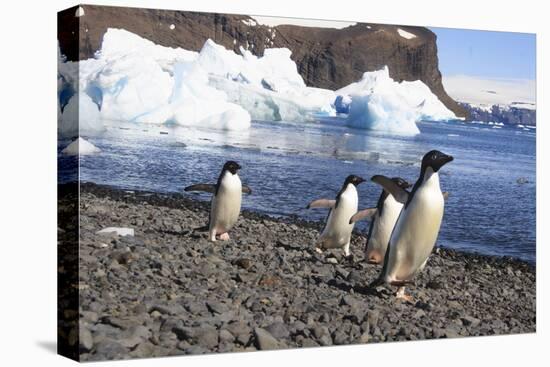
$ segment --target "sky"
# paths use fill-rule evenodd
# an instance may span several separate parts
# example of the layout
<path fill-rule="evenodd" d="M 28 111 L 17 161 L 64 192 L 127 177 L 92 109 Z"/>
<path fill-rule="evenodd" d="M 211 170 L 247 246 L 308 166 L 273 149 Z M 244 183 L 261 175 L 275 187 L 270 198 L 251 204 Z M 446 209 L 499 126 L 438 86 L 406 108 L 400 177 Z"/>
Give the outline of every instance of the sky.
<path fill-rule="evenodd" d="M 535 108 L 536 90 L 536 39 L 535 34 L 457 29 L 447 28 L 430 28 L 437 36 L 439 68 L 443 76 L 443 84 L 449 95 L 457 100 L 471 103 L 488 105 L 497 104 L 510 104 L 514 102 L 532 103 L 531 108 Z"/>
<path fill-rule="evenodd" d="M 465 75 L 489 78 L 506 78 L 535 79 L 536 67 L 536 60 L 535 35 L 526 33 L 501 32 L 443 28 L 430 28 L 437 36 L 437 41 L 440 71 L 445 75 Z"/>
<path fill-rule="evenodd" d="M 522 103 L 529 108 L 536 108 L 536 39 L 535 34 L 429 27 L 437 36 L 439 67 L 442 74 L 444 87 L 450 96 L 459 101 L 482 105 Z M 335 28 L 340 29 L 355 24 L 350 22 L 292 18 L 252 16 L 258 23 L 270 26 L 275 26 L 281 24 L 291 24 L 305 26 Z"/>

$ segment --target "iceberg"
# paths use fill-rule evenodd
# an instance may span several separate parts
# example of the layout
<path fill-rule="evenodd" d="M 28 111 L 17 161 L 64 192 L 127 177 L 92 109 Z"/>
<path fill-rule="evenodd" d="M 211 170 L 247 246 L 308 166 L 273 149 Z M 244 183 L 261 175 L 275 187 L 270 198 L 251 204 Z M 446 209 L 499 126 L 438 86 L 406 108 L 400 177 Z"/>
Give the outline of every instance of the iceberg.
<path fill-rule="evenodd" d="M 225 91 L 230 101 L 242 107 L 249 112 L 253 120 L 305 122 L 313 120 L 317 114 L 325 115 L 334 113 L 331 103 L 335 97 L 334 92 L 329 90 L 307 87 L 297 71 L 296 63 L 290 59 L 291 51 L 285 48 L 265 49 L 263 57 L 258 57 L 241 47 L 241 55 L 236 54 L 215 43 L 211 40 L 207 40 L 200 52 L 198 61 L 209 76 L 209 84 L 220 90 Z"/>
<path fill-rule="evenodd" d="M 72 138 L 82 134 L 90 135 L 104 130 L 104 126 L 100 118 L 100 112 L 97 106 L 87 94 L 83 93 L 79 93 L 71 96 L 69 100 L 62 110 L 58 109 L 59 118 L 58 125 L 58 132 L 60 136 Z"/>
<path fill-rule="evenodd" d="M 377 71 L 364 73 L 362 79 L 334 92 L 343 99 L 348 96 L 351 100 L 347 122 L 351 127 L 384 131 L 403 134 L 415 134 L 419 133 L 416 123 L 421 120 L 448 120 L 456 118 L 453 112 L 447 109 L 422 81 L 404 81 L 400 83 L 393 80 L 389 75 L 389 70 L 387 66 Z"/>
<path fill-rule="evenodd" d="M 352 127 L 411 134 L 419 133 L 416 123 L 420 119 L 443 120 L 455 117 L 421 81 L 398 83 L 391 79 L 387 67 L 378 71 L 364 73 L 362 79 L 335 92 L 327 89 L 308 87 L 299 73 L 296 64 L 291 58 L 291 51 L 285 48 L 266 48 L 262 56 L 256 56 L 242 46 L 238 54 L 208 39 L 199 52 L 161 46 L 125 30 L 109 28 L 104 36 L 101 49 L 92 58 L 78 62 L 67 62 L 58 50 L 58 106 L 59 134 L 66 137 L 76 137 L 82 133 L 90 134 L 102 131 L 108 123 L 125 122 L 160 124 L 170 124 L 228 130 L 247 130 L 253 120 L 300 122 L 315 121 L 324 116 L 334 116 L 338 113 L 347 115 L 345 122 Z"/>
<path fill-rule="evenodd" d="M 60 56 L 59 69 L 59 106 L 62 112 L 76 91 L 81 91 L 78 98 L 81 105 L 87 105 L 86 115 L 90 114 L 90 126 L 99 127 L 106 121 L 136 122 L 162 124 L 173 123 L 185 126 L 199 126 L 229 130 L 241 130 L 249 128 L 251 119 L 264 120 L 310 121 L 317 115 L 334 115 L 334 109 L 331 105 L 335 98 L 334 91 L 307 87 L 290 57 L 290 50 L 282 48 L 266 49 L 260 58 L 241 47 L 239 55 L 210 40 L 206 41 L 200 52 L 160 46 L 127 31 L 119 29 L 108 29 L 104 36 L 102 47 L 93 58 L 76 63 L 66 62 Z M 78 116 L 61 118 L 60 129 L 64 134 L 78 134 L 75 128 Z M 72 108 L 78 106 L 73 100 Z"/>
<path fill-rule="evenodd" d="M 249 113 L 239 105 L 227 102 L 227 94 L 208 85 L 208 74 L 200 65 L 194 62 L 176 64 L 174 68 L 174 84 L 167 102 L 162 104 L 156 109 L 135 119 L 139 122 L 173 123 L 184 126 L 192 126 L 214 128 L 226 130 L 245 130 L 249 128 L 251 119 Z"/>
<path fill-rule="evenodd" d="M 84 139 L 80 137 L 75 140 L 62 150 L 62 153 L 66 155 L 78 156 L 79 155 L 88 155 L 101 152 L 101 150 L 89 142 Z"/>

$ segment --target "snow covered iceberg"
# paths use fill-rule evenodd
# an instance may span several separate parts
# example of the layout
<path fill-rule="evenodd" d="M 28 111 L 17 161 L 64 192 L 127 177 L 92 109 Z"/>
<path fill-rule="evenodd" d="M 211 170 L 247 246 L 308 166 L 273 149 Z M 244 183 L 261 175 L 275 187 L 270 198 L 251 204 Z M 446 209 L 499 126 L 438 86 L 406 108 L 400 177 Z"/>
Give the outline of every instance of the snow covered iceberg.
<path fill-rule="evenodd" d="M 424 83 L 418 80 L 410 82 L 406 81 L 400 83 L 393 80 L 389 75 L 387 66 L 377 71 L 364 73 L 362 79 L 335 92 L 339 97 L 351 99 L 347 120 L 347 124 L 352 127 L 366 129 L 379 130 L 403 134 L 415 134 L 419 133 L 416 123 L 421 120 L 448 120 L 456 118 L 453 112 L 446 108 Z"/>
<path fill-rule="evenodd" d="M 58 92 L 59 133 L 63 136 L 76 137 L 81 132 L 88 134 L 104 129 L 105 125 L 116 121 L 204 127 L 228 130 L 244 130 L 249 128 L 252 120 L 303 122 L 317 120 L 321 116 L 333 116 L 337 113 L 347 114 L 346 121 L 349 126 L 409 134 L 419 133 L 416 123 L 420 119 L 443 120 L 455 118 L 454 114 L 443 105 L 424 83 L 420 81 L 398 83 L 390 78 L 387 67 L 378 71 L 365 73 L 361 80 L 337 91 L 308 87 L 298 72 L 296 64 L 291 58 L 291 51 L 285 48 L 265 49 L 263 56 L 259 57 L 241 47 L 239 55 L 208 39 L 199 52 L 161 46 L 122 29 L 108 29 L 104 36 L 101 50 L 92 59 L 67 63 L 59 53 Z"/>
<path fill-rule="evenodd" d="M 265 49 L 263 57 L 258 57 L 241 47 L 239 55 L 216 44 L 212 40 L 207 40 L 200 52 L 198 61 L 209 76 L 209 84 L 219 90 L 225 91 L 230 102 L 240 105 L 249 112 L 253 120 L 302 122 L 316 119 L 316 115 L 334 115 L 334 110 L 331 104 L 336 96 L 333 91 L 323 89 L 307 87 L 303 79 L 297 71 L 296 63 L 290 59 L 291 51 L 285 48 Z"/>
<path fill-rule="evenodd" d="M 289 49 L 266 49 L 260 58 L 241 48 L 240 55 L 217 44 L 211 40 L 207 40 L 200 52 L 160 46 L 127 31 L 119 29 L 108 29 L 104 36 L 101 50 L 96 53 L 95 57 L 78 63 L 65 62 L 60 55 L 58 82 L 59 91 L 60 135 L 77 136 L 75 125 L 84 114 L 64 116 L 67 105 L 73 109 L 80 105 L 86 108 L 85 114 L 90 117 L 86 129 L 100 130 L 106 121 L 119 121 L 163 124 L 172 123 L 187 126 L 198 126 L 231 130 L 240 130 L 249 128 L 251 119 L 268 120 L 308 121 L 318 114 L 335 114 L 331 105 L 335 97 L 333 91 L 307 87 L 290 57 L 291 53 Z M 81 91 L 75 98 L 75 91 Z"/>

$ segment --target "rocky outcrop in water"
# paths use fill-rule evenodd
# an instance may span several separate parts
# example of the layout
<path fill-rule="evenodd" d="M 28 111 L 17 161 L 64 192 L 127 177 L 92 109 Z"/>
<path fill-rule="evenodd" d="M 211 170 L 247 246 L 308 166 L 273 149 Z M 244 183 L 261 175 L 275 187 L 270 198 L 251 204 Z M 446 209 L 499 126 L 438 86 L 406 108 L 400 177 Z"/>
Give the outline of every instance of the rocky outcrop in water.
<path fill-rule="evenodd" d="M 422 80 L 442 102 L 458 116 L 467 117 L 467 111 L 450 97 L 444 90 L 439 69 L 435 34 L 426 28 L 418 27 L 359 23 L 343 29 L 304 27 L 289 25 L 270 27 L 258 24 L 250 16 L 163 10 L 84 5 L 76 18 L 77 6 L 58 13 L 58 36 L 61 52 L 71 61 L 92 57 L 101 46 L 102 38 L 108 28 L 123 28 L 163 46 L 178 47 L 198 51 L 208 38 L 238 53 L 241 46 L 257 55 L 262 55 L 265 48 L 286 47 L 292 51 L 292 57 L 307 85 L 335 90 L 360 79 L 364 72 L 378 70 L 387 64 L 392 78 L 398 81 L 409 80 Z"/>

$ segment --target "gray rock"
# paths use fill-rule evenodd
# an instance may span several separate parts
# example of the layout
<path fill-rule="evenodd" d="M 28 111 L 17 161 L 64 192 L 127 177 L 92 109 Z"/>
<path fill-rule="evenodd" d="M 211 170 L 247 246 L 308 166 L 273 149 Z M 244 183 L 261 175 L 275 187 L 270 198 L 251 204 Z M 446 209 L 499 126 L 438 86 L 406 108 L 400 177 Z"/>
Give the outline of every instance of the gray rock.
<path fill-rule="evenodd" d="M 476 327 L 480 324 L 481 320 L 470 316 L 466 316 L 461 319 L 464 326 L 470 326 L 475 328 Z"/>
<path fill-rule="evenodd" d="M 112 360 L 125 358 L 128 354 L 129 350 L 116 341 L 114 340 L 105 340 L 100 342 L 95 345 L 95 351 L 96 355 L 101 356 L 102 359 L 110 359 Z"/>
<path fill-rule="evenodd" d="M 276 349 L 280 348 L 279 343 L 276 338 L 273 337 L 267 330 L 260 328 L 254 328 L 254 334 L 256 343 L 256 347 L 260 350 L 269 350 Z"/>
<path fill-rule="evenodd" d="M 225 329 L 221 329 L 219 333 L 219 338 L 220 342 L 233 342 L 235 339 L 234 335 L 232 333 Z"/>
<path fill-rule="evenodd" d="M 276 322 L 266 327 L 266 329 L 271 335 L 277 339 L 284 339 L 289 337 L 290 333 L 288 329 L 284 323 L 280 322 Z"/>
<path fill-rule="evenodd" d="M 248 326 L 246 322 L 242 321 L 238 321 L 230 323 L 226 326 L 227 330 L 236 337 L 237 342 L 243 345 L 247 345 L 250 339 L 251 339 L 252 329 Z"/>
<path fill-rule="evenodd" d="M 217 345 L 219 341 L 218 336 L 218 332 L 215 328 L 211 327 L 204 326 L 197 330 L 195 334 L 196 339 L 198 344 L 203 347 L 209 349 L 213 349 Z"/>
<path fill-rule="evenodd" d="M 214 313 L 221 314 L 227 311 L 228 309 L 228 307 L 224 304 L 220 302 L 216 301 L 208 301 L 207 300 L 206 305 L 210 312 Z"/>
<path fill-rule="evenodd" d="M 86 352 L 91 351 L 93 347 L 93 338 L 91 332 L 85 327 L 81 325 L 80 324 L 79 333 L 79 342 L 80 350 Z"/>

